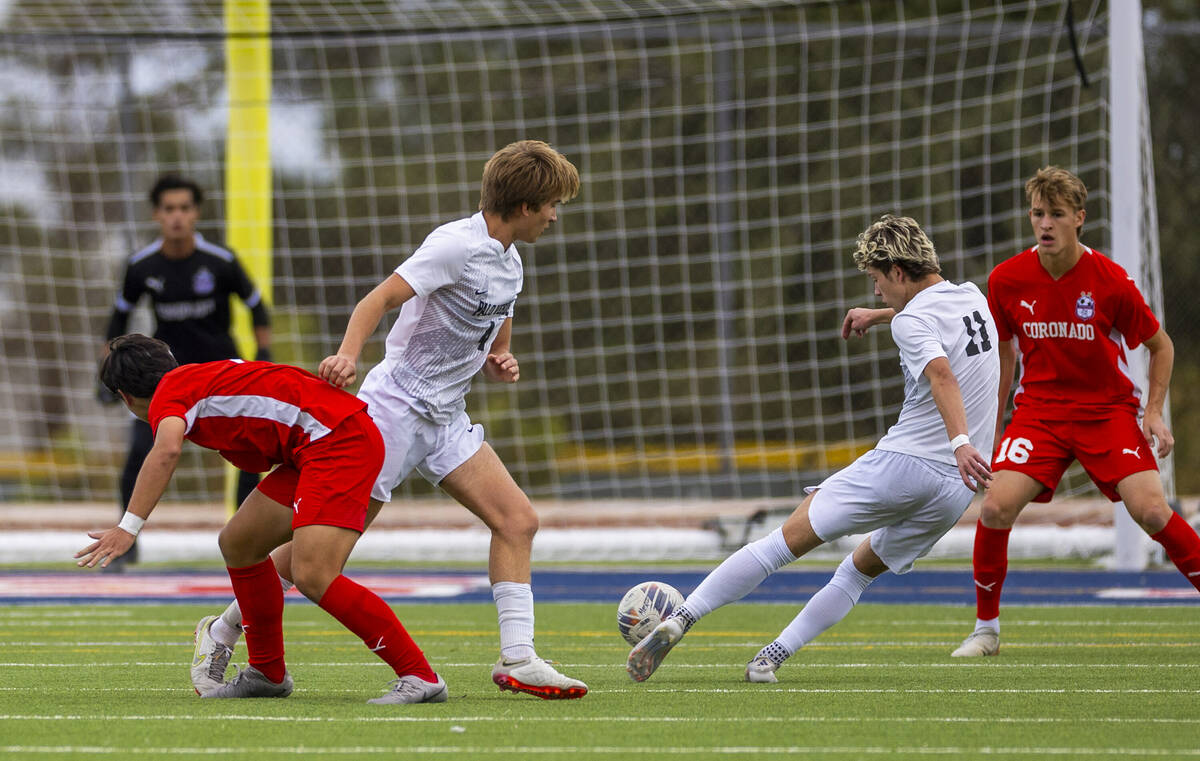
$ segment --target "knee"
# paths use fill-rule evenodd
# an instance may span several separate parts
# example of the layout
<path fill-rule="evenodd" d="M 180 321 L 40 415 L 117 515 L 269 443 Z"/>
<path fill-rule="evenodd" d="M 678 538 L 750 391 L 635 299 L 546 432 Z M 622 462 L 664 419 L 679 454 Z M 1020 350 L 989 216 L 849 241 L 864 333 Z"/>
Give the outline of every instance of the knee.
<path fill-rule="evenodd" d="M 1171 518 L 1172 511 L 1165 501 L 1160 503 L 1152 503 L 1147 506 L 1126 505 L 1131 516 L 1148 535 L 1156 534 L 1164 529 Z"/>
<path fill-rule="evenodd" d="M 981 507 L 980 518 L 985 527 L 996 529 L 1008 529 L 1012 527 L 1021 510 L 1024 505 L 1007 505 L 992 497 L 990 493 L 985 497 Z"/>
<path fill-rule="evenodd" d="M 224 561 L 227 567 L 236 568 L 246 567 L 261 561 L 261 559 L 256 559 L 249 556 L 236 531 L 227 524 L 220 532 L 218 536 L 218 545 Z"/>
<path fill-rule="evenodd" d="M 539 528 L 539 519 L 531 504 L 526 499 L 504 512 L 498 524 L 493 527 L 493 533 L 500 534 L 511 541 L 526 542 L 531 542 Z"/>
<path fill-rule="evenodd" d="M 337 575 L 337 573 L 332 573 L 316 564 L 308 563 L 297 563 L 293 561 L 292 571 L 293 577 L 293 582 L 298 590 L 314 603 L 319 603 L 329 586 Z"/>

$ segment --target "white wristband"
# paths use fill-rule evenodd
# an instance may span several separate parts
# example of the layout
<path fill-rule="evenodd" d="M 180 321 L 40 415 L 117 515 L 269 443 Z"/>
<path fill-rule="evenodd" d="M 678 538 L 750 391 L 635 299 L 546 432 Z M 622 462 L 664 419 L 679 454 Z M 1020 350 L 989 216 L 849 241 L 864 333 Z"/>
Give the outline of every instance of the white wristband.
<path fill-rule="evenodd" d="M 952 452 L 965 445 L 971 444 L 968 434 L 960 434 L 951 439 L 950 444 Z"/>
<path fill-rule="evenodd" d="M 127 511 L 126 511 L 119 523 L 118 527 L 136 537 L 145 523 L 145 519 L 139 517 Z"/>

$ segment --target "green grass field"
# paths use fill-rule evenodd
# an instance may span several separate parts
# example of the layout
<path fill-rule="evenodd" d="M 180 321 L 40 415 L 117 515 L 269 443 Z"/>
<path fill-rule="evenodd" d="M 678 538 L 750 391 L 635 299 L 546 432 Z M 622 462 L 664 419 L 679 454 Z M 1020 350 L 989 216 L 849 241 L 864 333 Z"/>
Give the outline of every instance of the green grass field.
<path fill-rule="evenodd" d="M 965 662 L 948 657 L 973 620 L 970 608 L 865 604 L 781 669 L 777 686 L 742 683 L 743 663 L 794 615 L 793 606 L 741 604 L 720 610 L 699 623 L 650 681 L 635 685 L 623 670 L 628 648 L 615 632 L 610 604 L 539 604 L 538 650 L 590 684 L 591 694 L 579 701 L 549 701 L 501 692 L 489 681 L 497 638 L 492 604 L 396 605 L 400 616 L 450 686 L 450 701 L 438 705 L 368 706 L 364 701 L 383 692 L 392 673 L 315 605 L 289 605 L 286 610 L 287 655 L 297 690 L 285 700 L 210 701 L 197 698 L 188 681 L 192 626 L 211 609 L 197 606 L 31 606 L 0 609 L 0 757 L 45 759 L 94 757 L 263 759 L 268 758 L 383 758 L 774 757 L 792 755 L 814 758 L 1183 758 L 1200 756 L 1200 650 L 1195 607 L 1006 607 L 1001 656 Z M 233 661 L 245 663 L 241 646 Z"/>

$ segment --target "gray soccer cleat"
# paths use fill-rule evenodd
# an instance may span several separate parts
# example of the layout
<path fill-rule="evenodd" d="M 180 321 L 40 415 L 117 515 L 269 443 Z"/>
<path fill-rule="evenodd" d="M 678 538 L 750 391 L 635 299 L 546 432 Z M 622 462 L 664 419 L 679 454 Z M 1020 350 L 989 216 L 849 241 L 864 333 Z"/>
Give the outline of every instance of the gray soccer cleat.
<path fill-rule="evenodd" d="M 979 657 L 997 655 L 999 648 L 999 633 L 991 629 L 978 629 L 968 636 L 958 648 L 951 653 L 951 657 Z"/>
<path fill-rule="evenodd" d="M 672 648 L 680 641 L 686 630 L 682 621 L 678 617 L 668 619 L 659 624 L 656 628 L 632 649 L 627 661 L 627 671 L 633 680 L 639 682 L 645 681 L 655 672 Z"/>
<path fill-rule="evenodd" d="M 766 656 L 760 656 L 748 663 L 745 672 L 745 681 L 753 683 L 778 683 L 775 673 L 779 665 Z"/>
<path fill-rule="evenodd" d="M 216 689 L 202 694 L 201 698 L 283 698 L 289 696 L 293 689 L 293 681 L 289 674 L 285 674 L 281 683 L 273 683 L 261 672 L 252 666 L 247 666 L 245 670 L 240 670 L 234 678 Z"/>
<path fill-rule="evenodd" d="M 439 675 L 434 683 L 428 682 L 415 675 L 406 675 L 391 682 L 391 691 L 378 698 L 369 699 L 366 703 L 375 704 L 402 704 L 435 703 L 446 702 L 448 695 L 448 688 L 445 682 Z"/>
<path fill-rule="evenodd" d="M 195 630 L 193 659 L 191 667 L 191 680 L 196 693 L 202 695 L 224 685 L 224 676 L 232 656 L 233 649 L 217 641 L 211 635 L 210 629 L 217 616 L 208 616 L 201 619 Z"/>

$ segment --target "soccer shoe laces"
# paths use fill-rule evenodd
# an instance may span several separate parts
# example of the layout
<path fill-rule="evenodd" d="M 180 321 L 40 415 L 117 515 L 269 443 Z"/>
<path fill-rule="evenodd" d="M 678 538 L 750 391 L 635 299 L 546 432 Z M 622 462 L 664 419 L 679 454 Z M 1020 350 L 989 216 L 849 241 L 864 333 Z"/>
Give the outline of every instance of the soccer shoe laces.
<path fill-rule="evenodd" d="M 222 682 L 232 655 L 232 648 L 217 642 L 217 646 L 213 651 L 209 653 L 208 676 L 216 682 Z"/>

